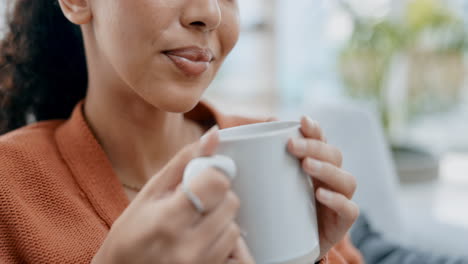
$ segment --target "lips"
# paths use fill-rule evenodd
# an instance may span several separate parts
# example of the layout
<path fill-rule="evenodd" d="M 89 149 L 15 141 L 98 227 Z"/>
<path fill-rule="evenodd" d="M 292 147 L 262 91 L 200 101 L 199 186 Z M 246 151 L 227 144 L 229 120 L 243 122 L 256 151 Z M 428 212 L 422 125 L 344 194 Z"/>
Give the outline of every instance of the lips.
<path fill-rule="evenodd" d="M 213 57 L 212 52 L 208 49 L 203 49 L 196 47 L 186 47 L 188 48 L 183 48 L 165 51 L 163 53 L 186 75 L 190 77 L 194 77 L 199 76 L 208 70 L 209 64 L 213 61 Z"/>

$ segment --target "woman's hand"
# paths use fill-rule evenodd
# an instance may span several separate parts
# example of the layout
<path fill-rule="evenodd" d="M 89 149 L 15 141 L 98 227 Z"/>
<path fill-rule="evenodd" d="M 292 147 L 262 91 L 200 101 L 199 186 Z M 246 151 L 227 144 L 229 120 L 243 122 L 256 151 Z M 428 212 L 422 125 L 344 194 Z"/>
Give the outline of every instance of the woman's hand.
<path fill-rule="evenodd" d="M 359 211 L 358 207 L 351 199 L 356 189 L 356 181 L 353 175 L 341 169 L 342 163 L 342 155 L 340 151 L 327 143 L 317 122 L 313 121 L 307 117 L 301 119 L 301 129 L 302 133 L 305 138 L 295 138 L 290 140 L 288 144 L 288 151 L 302 160 L 302 166 L 306 173 L 312 177 L 314 185 L 317 204 L 317 213 L 320 241 L 321 259 L 336 244 L 341 241 L 359 215 Z"/>
<path fill-rule="evenodd" d="M 178 185 L 181 181 L 184 170 L 189 161 L 199 156 L 212 155 L 219 141 L 217 131 L 210 131 L 202 140 L 187 147 L 177 154 L 160 173 L 151 179 L 114 224 L 99 251 L 93 259 L 93 263 L 132 263 L 177 264 L 191 263 L 198 264 L 224 264 L 228 263 L 247 264 L 254 263 L 240 234 L 239 228 L 234 220 L 239 207 L 239 198 L 231 191 L 229 179 L 219 171 L 214 169 L 209 169 L 203 172 L 190 183 L 190 189 L 202 202 L 207 212 L 200 214 Z"/>

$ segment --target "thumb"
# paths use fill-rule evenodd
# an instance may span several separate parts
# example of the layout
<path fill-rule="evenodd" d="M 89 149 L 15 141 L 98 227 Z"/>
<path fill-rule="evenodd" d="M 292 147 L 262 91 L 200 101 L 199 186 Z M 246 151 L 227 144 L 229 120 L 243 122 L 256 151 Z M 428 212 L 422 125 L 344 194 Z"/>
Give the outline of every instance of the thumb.
<path fill-rule="evenodd" d="M 185 147 L 174 156 L 163 169 L 148 181 L 148 182 L 142 190 L 142 192 L 147 193 L 152 197 L 163 197 L 167 192 L 172 191 L 181 183 L 184 171 L 190 161 L 198 157 L 205 156 L 209 156 L 214 154 L 219 143 L 219 135 L 217 127 L 213 127 L 198 141 Z"/>

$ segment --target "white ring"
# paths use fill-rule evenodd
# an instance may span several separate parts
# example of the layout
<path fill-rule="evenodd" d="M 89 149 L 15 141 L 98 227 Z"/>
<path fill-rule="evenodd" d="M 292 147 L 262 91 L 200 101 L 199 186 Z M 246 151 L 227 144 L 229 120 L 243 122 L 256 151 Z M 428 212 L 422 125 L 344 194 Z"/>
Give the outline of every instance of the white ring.
<path fill-rule="evenodd" d="M 191 203 L 192 203 L 195 208 L 200 214 L 204 214 L 205 212 L 205 208 L 202 202 L 197 195 L 196 195 L 191 191 L 187 185 L 188 184 L 183 184 L 182 186 L 182 190 L 183 192 Z"/>

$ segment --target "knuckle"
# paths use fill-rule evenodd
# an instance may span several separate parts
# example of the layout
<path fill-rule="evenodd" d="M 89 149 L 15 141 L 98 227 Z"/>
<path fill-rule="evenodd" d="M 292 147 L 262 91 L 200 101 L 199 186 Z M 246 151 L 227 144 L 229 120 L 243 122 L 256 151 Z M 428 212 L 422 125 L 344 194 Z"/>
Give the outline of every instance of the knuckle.
<path fill-rule="evenodd" d="M 306 152 L 306 156 L 312 156 L 317 158 L 322 156 L 324 149 L 323 151 L 323 146 L 318 140 L 310 139 L 305 139 L 306 141 L 306 147 L 307 151 Z"/>
<path fill-rule="evenodd" d="M 349 207 L 348 207 L 350 200 L 340 193 L 336 193 L 335 197 L 333 199 L 334 205 L 335 203 L 335 208 L 336 208 L 340 215 L 342 215 L 347 218 L 349 214 Z"/>
<path fill-rule="evenodd" d="M 335 153 L 338 168 L 339 167 L 341 167 L 343 162 L 343 153 L 337 148 L 335 148 Z"/>
<path fill-rule="evenodd" d="M 237 239 L 241 236 L 241 232 L 239 226 L 237 224 L 233 223 L 231 223 L 229 227 L 229 233 L 232 238 L 237 241 Z"/>
<path fill-rule="evenodd" d="M 329 154 L 329 146 L 326 144 L 322 142 L 318 141 L 314 141 L 315 147 L 317 150 L 317 154 L 319 157 L 326 158 Z"/>
<path fill-rule="evenodd" d="M 316 121 L 315 120 L 315 124 L 318 135 L 320 139 L 323 139 L 324 137 L 324 133 L 322 128 L 320 124 Z"/>
<path fill-rule="evenodd" d="M 210 182 L 210 187 L 214 189 L 219 191 L 226 192 L 230 189 L 231 185 L 231 184 L 227 177 L 222 172 L 217 169 L 212 168 L 208 168 L 210 169 L 207 169 L 207 173 L 209 173 L 210 177 L 209 184 Z"/>
<path fill-rule="evenodd" d="M 155 233 L 160 236 L 170 241 L 176 240 L 180 233 L 180 228 L 177 222 L 171 220 L 178 216 L 180 212 L 180 207 L 172 202 L 167 202 L 160 205 L 158 210 L 156 210 L 155 216 L 152 223 L 155 223 Z"/>
<path fill-rule="evenodd" d="M 349 201 L 349 207 L 348 205 L 349 211 L 349 216 L 350 220 L 354 223 L 358 218 L 360 214 L 360 210 L 356 203 L 352 202 L 354 201 Z"/>
<path fill-rule="evenodd" d="M 173 221 L 166 221 L 169 219 L 165 219 L 165 220 L 159 222 L 155 227 L 155 232 L 156 236 L 164 238 L 170 241 L 176 240 L 175 239 L 177 235 L 177 228 L 174 226 Z"/>
<path fill-rule="evenodd" d="M 200 179 L 199 181 L 201 185 L 202 190 L 200 191 L 216 192 L 220 192 L 225 193 L 230 189 L 231 185 L 231 184 L 227 177 L 222 172 L 217 169 L 213 168 L 208 168 L 204 170 L 203 170 L 198 178 Z"/>
<path fill-rule="evenodd" d="M 166 219 L 170 219 L 176 215 L 178 215 L 181 206 L 179 201 L 180 197 L 179 195 L 181 192 L 181 190 L 177 190 L 175 194 L 176 195 L 171 195 L 168 199 L 160 201 L 158 201 L 162 211 L 161 216 L 162 217 Z"/>
<path fill-rule="evenodd" d="M 320 132 L 320 125 L 318 121 L 313 119 L 309 117 L 308 118 L 309 122 L 306 124 L 310 124 L 308 126 L 310 130 L 311 131 L 315 131 Z"/>
<path fill-rule="evenodd" d="M 354 194 L 357 188 L 357 181 L 355 177 L 355 176 L 348 172 L 345 172 L 345 177 L 350 180 L 349 181 L 348 185 L 350 190 L 350 196 L 352 197 Z"/>
<path fill-rule="evenodd" d="M 193 209 L 195 209 L 192 203 L 189 198 L 184 192 L 181 188 L 179 191 L 178 189 L 176 193 L 177 194 L 172 197 L 171 196 L 171 201 L 169 209 L 168 210 L 173 213 L 172 214 L 168 214 L 168 216 L 165 221 L 171 221 L 175 217 L 179 217 L 182 211 L 184 211 L 188 209 L 188 208 Z"/>
<path fill-rule="evenodd" d="M 316 153 L 317 157 L 318 155 L 319 157 L 322 152 L 322 147 L 320 143 L 319 145 L 319 142 L 315 140 L 307 140 L 307 148 L 311 151 L 315 153 Z"/>
<path fill-rule="evenodd" d="M 336 178 L 336 174 L 337 168 L 333 165 L 327 162 L 324 162 L 323 161 L 321 170 L 323 174 L 327 177 L 331 179 Z"/>
<path fill-rule="evenodd" d="M 227 196 L 227 198 L 232 207 L 235 211 L 238 211 L 240 207 L 240 200 L 239 198 L 234 192 L 230 191 Z"/>
<path fill-rule="evenodd" d="M 183 156 L 188 157 L 195 157 L 198 152 L 199 145 L 198 145 L 196 141 L 196 143 L 192 143 L 182 148 L 181 153 Z"/>
<path fill-rule="evenodd" d="M 171 242 L 175 240 L 176 236 L 173 228 L 167 224 L 159 224 L 161 225 L 156 226 L 154 232 L 155 237 L 157 237 L 166 241 Z"/>
<path fill-rule="evenodd" d="M 320 141 L 321 141 L 325 143 L 327 143 L 327 139 L 326 138 L 325 133 L 322 127 L 319 124 L 319 137 Z"/>
<path fill-rule="evenodd" d="M 332 158 L 333 158 L 333 162 L 337 167 L 341 167 L 342 165 L 343 159 L 343 155 L 340 149 L 339 149 L 335 146 L 329 145 L 328 143 L 328 145 L 331 150 L 330 150 Z"/>

